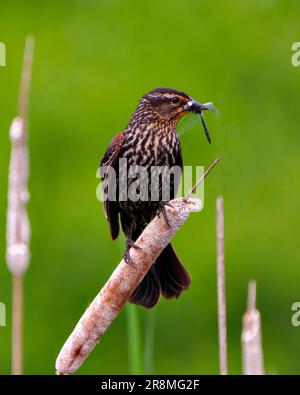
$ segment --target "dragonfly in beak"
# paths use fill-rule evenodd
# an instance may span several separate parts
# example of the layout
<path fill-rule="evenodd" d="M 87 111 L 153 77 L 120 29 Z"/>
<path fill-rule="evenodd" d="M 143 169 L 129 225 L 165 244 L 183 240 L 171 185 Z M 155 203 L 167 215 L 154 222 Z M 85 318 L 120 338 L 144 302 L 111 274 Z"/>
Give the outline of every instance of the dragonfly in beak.
<path fill-rule="evenodd" d="M 199 103 L 192 99 L 187 103 L 186 108 L 186 110 L 190 111 L 196 114 L 199 114 L 208 142 L 211 143 L 211 139 L 203 116 L 203 111 L 208 110 L 216 112 L 217 111 L 212 102 L 205 103 L 203 104 Z"/>

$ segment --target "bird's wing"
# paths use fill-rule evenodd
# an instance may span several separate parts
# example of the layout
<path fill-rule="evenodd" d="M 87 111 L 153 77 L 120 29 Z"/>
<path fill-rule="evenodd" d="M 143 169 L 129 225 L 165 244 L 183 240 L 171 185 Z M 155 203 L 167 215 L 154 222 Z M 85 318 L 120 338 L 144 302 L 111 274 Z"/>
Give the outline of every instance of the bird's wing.
<path fill-rule="evenodd" d="M 183 169 L 183 164 L 182 153 L 180 141 L 178 141 L 179 147 L 175 161 L 175 165 L 179 166 L 181 169 L 182 171 Z"/>
<path fill-rule="evenodd" d="M 112 139 L 109 146 L 106 151 L 101 161 L 100 166 L 111 166 L 116 172 L 118 164 L 118 160 L 125 138 L 124 132 L 120 132 L 115 136 Z M 116 201 L 111 201 L 106 197 L 104 204 L 104 212 L 109 224 L 111 236 L 114 241 L 119 233 L 119 224 L 118 207 Z M 101 174 L 103 189 L 103 193 L 105 197 L 108 191 L 108 185 L 105 185 L 104 180 L 106 180 L 108 176 L 108 171 L 104 171 L 104 174 Z"/>
<path fill-rule="evenodd" d="M 181 148 L 180 141 L 178 141 L 179 147 L 175 160 L 175 166 L 179 166 L 181 168 L 181 172 L 183 172 L 183 164 L 182 153 Z M 172 192 L 171 190 L 171 199 L 173 199 L 176 197 L 180 183 L 180 178 L 179 178 L 174 185 L 174 188 Z"/>

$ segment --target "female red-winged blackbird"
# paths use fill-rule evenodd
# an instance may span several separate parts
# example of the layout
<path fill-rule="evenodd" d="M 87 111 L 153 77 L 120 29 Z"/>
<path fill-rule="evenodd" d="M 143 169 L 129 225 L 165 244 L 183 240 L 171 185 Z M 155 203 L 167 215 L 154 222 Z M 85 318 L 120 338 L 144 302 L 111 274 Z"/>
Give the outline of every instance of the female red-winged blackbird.
<path fill-rule="evenodd" d="M 168 169 L 176 166 L 182 169 L 183 165 L 179 138 L 176 132 L 177 123 L 184 115 L 191 112 L 200 114 L 204 129 L 209 142 L 210 138 L 202 116 L 202 110 L 211 109 L 210 105 L 199 104 L 183 92 L 166 88 L 158 88 L 144 95 L 141 100 L 126 129 L 115 136 L 112 140 L 101 162 L 101 166 L 111 166 L 116 172 L 116 183 L 118 187 L 115 200 L 107 198 L 104 203 L 105 212 L 109 225 L 112 239 L 116 239 L 119 233 L 119 218 L 126 237 L 126 246 L 125 259 L 128 263 L 133 264 L 129 254 L 130 247 L 137 247 L 134 243 L 148 223 L 161 211 L 167 223 L 168 222 L 164 206 L 166 200 L 162 198 L 163 176 L 159 178 L 159 199 L 151 200 L 151 181 L 148 185 L 149 194 L 146 199 L 122 200 L 119 194 L 119 181 L 124 177 L 120 175 L 119 159 L 127 160 L 127 171 L 132 166 L 145 166 L 147 179 L 151 180 L 151 167 L 156 166 L 163 166 Z M 191 282 L 191 278 L 177 256 L 171 244 L 169 244 L 160 255 L 140 284 L 131 296 L 130 301 L 148 308 L 153 307 L 157 302 L 161 293 L 167 299 L 179 296 L 183 290 L 187 289 Z M 173 199 L 176 194 L 178 183 L 173 175 L 170 179 L 169 200 Z M 135 178 L 125 177 L 128 189 Z M 107 173 L 102 173 L 102 181 L 107 177 Z"/>

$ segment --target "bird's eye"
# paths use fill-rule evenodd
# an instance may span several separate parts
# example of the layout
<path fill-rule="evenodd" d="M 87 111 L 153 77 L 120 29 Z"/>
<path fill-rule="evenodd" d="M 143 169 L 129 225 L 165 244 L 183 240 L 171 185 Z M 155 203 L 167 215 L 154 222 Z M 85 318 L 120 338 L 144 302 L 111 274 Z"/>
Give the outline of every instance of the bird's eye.
<path fill-rule="evenodd" d="M 180 103 L 180 99 L 179 98 L 175 96 L 176 97 L 172 97 L 171 102 L 173 105 L 178 105 Z"/>

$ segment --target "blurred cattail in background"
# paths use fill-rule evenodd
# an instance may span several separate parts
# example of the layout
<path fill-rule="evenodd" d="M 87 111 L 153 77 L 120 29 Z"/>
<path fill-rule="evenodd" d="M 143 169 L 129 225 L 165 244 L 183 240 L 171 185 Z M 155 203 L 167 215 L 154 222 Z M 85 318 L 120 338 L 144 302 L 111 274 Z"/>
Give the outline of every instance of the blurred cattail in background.
<path fill-rule="evenodd" d="M 12 374 L 22 374 L 22 338 L 23 316 L 23 276 L 28 266 L 30 258 L 29 242 L 30 238 L 30 226 L 26 209 L 26 205 L 29 199 L 28 186 L 29 164 L 27 142 L 27 115 L 33 53 L 34 41 L 33 37 L 27 37 L 25 47 L 21 86 L 20 90 L 18 115 L 13 121 L 10 129 L 11 149 L 11 154 L 9 170 L 8 202 L 7 221 L 7 245 L 6 258 L 8 267 L 12 274 L 13 282 L 12 343 Z"/>
<path fill-rule="evenodd" d="M 248 307 L 243 319 L 242 343 L 243 359 L 243 371 L 245 375 L 264 375 L 263 359 L 263 355 L 261 335 L 261 323 L 260 314 L 256 307 L 256 281 L 250 281 L 248 291 Z"/>

